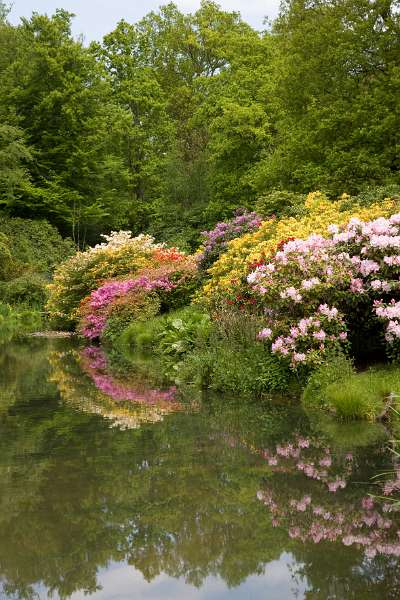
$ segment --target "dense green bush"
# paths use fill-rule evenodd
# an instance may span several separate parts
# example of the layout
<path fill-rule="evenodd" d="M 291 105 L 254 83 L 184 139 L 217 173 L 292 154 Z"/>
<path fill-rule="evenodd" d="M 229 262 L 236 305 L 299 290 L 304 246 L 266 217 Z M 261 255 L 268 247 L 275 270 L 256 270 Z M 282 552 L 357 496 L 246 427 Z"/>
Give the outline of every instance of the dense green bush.
<path fill-rule="evenodd" d="M 0 233 L 0 280 L 5 278 L 9 276 L 12 264 L 12 258 L 9 239 L 2 233 Z"/>
<path fill-rule="evenodd" d="M 35 221 L 21 218 L 12 218 L 0 215 L 0 301 L 11 306 L 33 307 L 41 309 L 45 304 L 47 297 L 46 287 L 56 265 L 70 255 L 74 248 L 73 243 L 69 240 L 63 240 L 56 229 L 44 220 Z"/>
<path fill-rule="evenodd" d="M 47 297 L 46 290 L 47 282 L 41 274 L 28 272 L 8 281 L 0 281 L 0 301 L 13 305 L 33 306 L 38 308 L 43 307 Z"/>
<path fill-rule="evenodd" d="M 303 404 L 308 408 L 327 408 L 324 397 L 326 388 L 331 384 L 351 377 L 354 372 L 354 368 L 350 360 L 343 353 L 338 353 L 327 357 L 327 360 L 317 369 L 312 373 L 303 392 L 302 397 Z"/>
<path fill-rule="evenodd" d="M 293 382 L 293 378 L 286 367 L 261 344 L 254 343 L 258 323 L 233 311 L 213 315 L 213 319 L 195 307 L 188 307 L 182 310 L 144 322 L 131 324 L 121 335 L 121 347 L 129 354 L 134 362 L 138 358 L 142 361 L 143 355 L 154 356 L 153 366 L 160 370 L 167 379 L 182 384 L 193 384 L 199 387 L 208 387 L 217 391 L 250 396 L 259 396 L 286 391 Z"/>
<path fill-rule="evenodd" d="M 199 346 L 207 343 L 210 331 L 211 323 L 208 314 L 203 313 L 197 308 L 191 306 L 148 320 L 136 321 L 126 328 L 120 339 L 120 345 L 124 350 L 126 354 L 142 359 L 144 355 L 153 355 L 157 360 L 157 364 L 166 379 L 179 382 L 183 362 L 192 351 Z"/>
<path fill-rule="evenodd" d="M 265 396 L 276 393 L 287 392 L 293 383 L 293 379 L 278 359 L 259 345 L 255 345 L 247 347 L 231 347 L 222 341 L 218 343 L 213 342 L 209 347 L 194 351 L 185 358 L 180 371 L 180 380 L 183 382 L 209 388 L 216 391 L 237 395 L 250 396 Z"/>
<path fill-rule="evenodd" d="M 12 258 L 15 266 L 19 269 L 25 270 L 29 266 L 38 273 L 42 273 L 49 278 L 55 267 L 73 253 L 75 249 L 72 240 L 68 239 L 63 239 L 58 232 L 57 229 L 44 220 L 36 220 L 17 218 L 11 218 L 4 215 L 0 215 L 0 232 L 8 238 L 10 248 L 12 249 Z"/>

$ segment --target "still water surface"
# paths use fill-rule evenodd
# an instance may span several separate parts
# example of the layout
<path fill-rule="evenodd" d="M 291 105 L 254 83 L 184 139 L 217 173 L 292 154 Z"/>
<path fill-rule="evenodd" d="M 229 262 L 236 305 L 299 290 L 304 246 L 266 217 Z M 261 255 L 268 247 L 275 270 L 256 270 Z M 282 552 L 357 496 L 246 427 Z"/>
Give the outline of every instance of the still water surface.
<path fill-rule="evenodd" d="M 82 350 L 69 340 L 38 340 L 10 345 L 0 350 L 0 599 L 145 600 L 252 600 L 398 600 L 400 596 L 400 516 L 384 497 L 400 485 L 394 455 L 388 451 L 390 436 L 382 425 L 339 425 L 326 416 L 308 415 L 286 402 L 271 404 L 231 399 L 193 397 L 183 403 L 173 388 L 158 390 L 143 381 L 110 372 L 107 359 L 98 349 Z M 388 470 L 385 481 L 377 484 L 370 477 Z M 373 500 L 368 493 L 384 496 L 382 500 Z"/>

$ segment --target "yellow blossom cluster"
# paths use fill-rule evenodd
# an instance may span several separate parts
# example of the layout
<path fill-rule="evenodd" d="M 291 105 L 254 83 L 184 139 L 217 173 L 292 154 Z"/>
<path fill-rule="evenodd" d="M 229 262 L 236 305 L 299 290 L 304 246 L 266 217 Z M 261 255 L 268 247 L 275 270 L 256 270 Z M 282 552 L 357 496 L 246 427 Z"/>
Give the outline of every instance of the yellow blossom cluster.
<path fill-rule="evenodd" d="M 328 233 L 328 226 L 332 224 L 345 225 L 354 217 L 364 220 L 372 220 L 381 216 L 387 216 L 396 212 L 399 208 L 397 200 L 388 198 L 367 206 L 361 206 L 355 203 L 351 204 L 349 196 L 344 193 L 338 200 L 332 201 L 319 191 L 309 193 L 305 203 L 305 212 L 303 216 L 278 219 L 271 219 L 264 221 L 256 232 L 246 234 L 229 242 L 226 250 L 208 271 L 210 277 L 199 294 L 200 299 L 208 301 L 230 292 L 235 285 L 239 283 L 248 272 L 250 266 L 273 255 L 276 251 L 279 244 L 289 238 L 296 238 L 303 239 L 314 233 L 324 235 Z"/>

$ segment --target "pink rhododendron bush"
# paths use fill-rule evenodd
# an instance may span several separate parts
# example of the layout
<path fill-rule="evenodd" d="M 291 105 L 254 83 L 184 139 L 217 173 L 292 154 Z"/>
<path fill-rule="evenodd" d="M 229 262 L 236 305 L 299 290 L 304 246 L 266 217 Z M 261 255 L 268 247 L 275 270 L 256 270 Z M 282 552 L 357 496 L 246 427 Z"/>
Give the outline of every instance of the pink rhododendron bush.
<path fill-rule="evenodd" d="M 312 235 L 304 240 L 294 239 L 283 244 L 270 261 L 256 266 L 247 276 L 247 297 L 265 317 L 265 326 L 259 331 L 258 339 L 270 346 L 271 352 L 281 357 L 295 370 L 304 367 L 314 367 L 323 362 L 326 355 L 333 351 L 350 349 L 355 355 L 372 340 L 378 348 L 380 343 L 384 345 L 389 356 L 396 356 L 400 345 L 400 213 L 387 218 L 381 218 L 368 222 L 352 219 L 347 226 L 339 227 L 332 223 L 329 236 Z"/>
<path fill-rule="evenodd" d="M 273 448 L 259 451 L 268 464 L 271 474 L 263 488 L 258 491 L 257 496 L 270 514 L 273 526 L 285 529 L 290 537 L 304 543 L 309 542 L 316 544 L 336 542 L 345 546 L 355 546 L 369 559 L 382 555 L 400 557 L 400 530 L 399 505 L 393 501 L 400 490 L 400 469 L 395 460 L 390 478 L 360 485 L 355 484 L 360 479 L 362 466 L 357 457 L 357 453 L 333 451 L 327 444 L 315 438 L 298 436 L 289 442 L 279 444 Z"/>

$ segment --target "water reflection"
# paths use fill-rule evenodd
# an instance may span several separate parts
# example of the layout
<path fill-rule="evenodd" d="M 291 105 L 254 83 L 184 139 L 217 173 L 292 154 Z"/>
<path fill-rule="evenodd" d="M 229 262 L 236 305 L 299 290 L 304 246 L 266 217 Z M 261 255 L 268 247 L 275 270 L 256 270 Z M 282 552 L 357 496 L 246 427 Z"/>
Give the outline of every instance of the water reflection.
<path fill-rule="evenodd" d="M 92 346 L 81 349 L 69 349 L 69 351 L 59 351 L 55 350 L 50 353 L 49 360 L 53 368 L 51 380 L 55 382 L 64 400 L 80 410 L 94 414 L 98 414 L 110 421 L 112 425 L 121 429 L 134 429 L 146 422 L 154 422 L 161 421 L 165 415 L 184 409 L 182 405 L 176 398 L 177 392 L 175 387 L 160 389 L 150 386 L 148 382 L 136 376 L 120 378 L 110 371 L 106 354 L 101 348 Z M 84 377 L 83 372 L 90 378 L 90 382 Z"/>
<path fill-rule="evenodd" d="M 383 427 L 341 428 L 329 420 L 310 418 L 295 407 L 213 399 L 194 411 L 184 410 L 175 397 L 155 396 L 141 387 L 140 403 L 126 397 L 133 384 L 109 373 L 101 357 L 92 351 L 83 355 L 67 341 L 54 340 L 46 346 L 42 340 L 8 347 L 0 357 L 0 574 L 2 598 L 67 598 L 82 600 L 85 593 L 102 600 L 114 598 L 210 599 L 241 598 L 329 600 L 392 599 L 400 597 L 398 544 L 399 517 L 386 500 L 371 500 L 368 494 L 378 490 L 369 479 L 378 471 L 393 470 Z M 95 381 L 98 373 L 117 385 L 118 399 Z M 397 487 L 397 474 L 393 475 L 386 490 Z"/>

